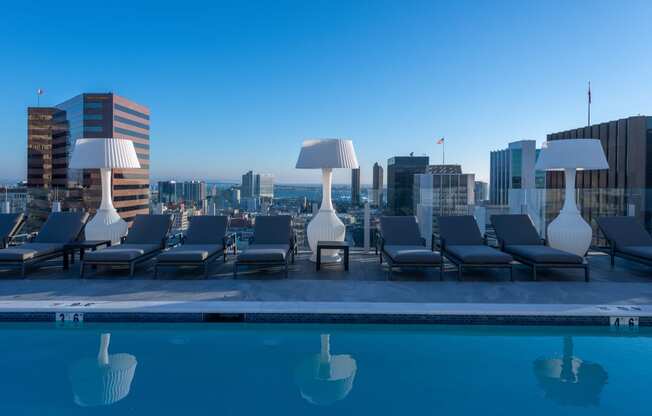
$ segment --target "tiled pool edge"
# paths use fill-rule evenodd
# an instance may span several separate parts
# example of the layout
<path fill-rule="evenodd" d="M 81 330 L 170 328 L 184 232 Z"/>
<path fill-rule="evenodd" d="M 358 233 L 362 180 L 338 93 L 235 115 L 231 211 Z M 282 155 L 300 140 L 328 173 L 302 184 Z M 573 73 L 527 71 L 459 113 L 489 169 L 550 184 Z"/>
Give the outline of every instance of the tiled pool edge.
<path fill-rule="evenodd" d="M 180 322 L 319 323 L 438 324 L 560 326 L 564 325 L 583 326 L 609 326 L 611 316 L 638 317 L 640 326 L 652 326 L 652 305 L 633 306 L 621 305 L 495 304 L 370 303 L 358 302 L 241 302 L 218 301 L 174 302 L 122 302 L 118 301 L 88 302 L 82 301 L 0 301 L 0 322 L 54 322 L 57 312 L 84 313 L 84 321 L 90 323 L 142 322 L 147 323 Z"/>

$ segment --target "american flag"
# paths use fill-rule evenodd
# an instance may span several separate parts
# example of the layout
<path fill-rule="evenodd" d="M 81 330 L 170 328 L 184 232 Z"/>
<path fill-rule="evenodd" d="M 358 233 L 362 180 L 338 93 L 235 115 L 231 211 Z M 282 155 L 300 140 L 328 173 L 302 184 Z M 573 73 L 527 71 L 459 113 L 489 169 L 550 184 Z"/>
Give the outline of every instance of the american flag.
<path fill-rule="evenodd" d="M 441 139 L 437 140 L 436 144 L 444 144 L 444 140 L 446 139 L 442 138 L 439 138 Z"/>

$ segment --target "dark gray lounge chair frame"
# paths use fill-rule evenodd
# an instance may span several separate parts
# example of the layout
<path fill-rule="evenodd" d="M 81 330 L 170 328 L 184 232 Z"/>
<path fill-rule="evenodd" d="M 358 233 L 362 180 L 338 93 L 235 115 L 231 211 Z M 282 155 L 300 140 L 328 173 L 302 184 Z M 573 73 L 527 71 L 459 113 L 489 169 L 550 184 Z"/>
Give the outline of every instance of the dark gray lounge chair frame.
<path fill-rule="evenodd" d="M 223 256 L 223 263 L 227 263 L 228 250 L 231 249 L 234 255 L 237 255 L 236 233 L 232 232 L 227 232 L 223 238 L 223 251 L 218 251 L 208 257 L 202 261 L 197 262 L 187 261 L 169 261 L 161 262 L 157 261 L 154 267 L 154 278 L 158 278 L 158 272 L 160 268 L 174 268 L 187 266 L 188 267 L 199 267 L 203 268 L 204 276 L 206 278 L 208 277 L 209 273 L 210 264 L 214 261 Z M 179 244 L 183 245 L 186 239 L 185 235 L 180 238 Z"/>
<path fill-rule="evenodd" d="M 7 235 L 3 236 L 0 240 L 0 249 L 8 247 L 15 236 L 24 224 L 26 219 L 24 214 L 21 213 L 16 215 L 18 219 L 14 224 L 13 228 L 9 232 Z"/>
<path fill-rule="evenodd" d="M 289 239 L 289 248 L 284 261 L 244 261 L 239 258 L 238 257 L 234 263 L 233 270 L 233 278 L 236 279 L 238 274 L 238 268 L 244 266 L 256 266 L 261 268 L 283 266 L 284 268 L 284 275 L 287 279 L 289 275 L 289 263 L 288 259 L 291 255 L 291 264 L 295 264 L 295 256 L 298 252 L 298 248 L 294 231 L 291 231 Z M 253 241 L 255 242 L 255 233 Z"/>
<path fill-rule="evenodd" d="M 20 260 L 16 261 L 4 260 L 0 261 L 0 267 L 7 267 L 21 270 L 21 277 L 25 278 L 28 268 L 44 261 L 60 257 L 64 255 L 64 249 L 62 249 L 29 259 L 30 260 Z M 79 232 L 73 241 L 77 241 L 83 233 L 87 221 L 89 217 L 87 213 L 83 220 L 84 223 Z M 33 242 L 38 237 L 38 233 L 32 233 L 27 242 Z"/>
<path fill-rule="evenodd" d="M 457 280 L 462 281 L 462 277 L 463 269 L 509 269 L 509 279 L 512 283 L 514 280 L 514 265 L 511 263 L 466 263 L 461 259 L 457 258 L 454 254 L 446 250 L 446 239 L 439 235 L 439 250 L 442 256 L 452 263 L 457 267 Z M 482 241 L 485 246 L 489 246 L 487 243 L 487 235 L 482 235 Z M 511 253 L 510 256 L 515 257 Z"/>
<path fill-rule="evenodd" d="M 535 282 L 537 279 L 537 270 L 542 269 L 583 269 L 586 283 L 590 281 L 590 272 L 588 263 L 585 258 L 582 263 L 537 263 L 527 258 L 510 252 L 505 250 L 506 243 L 499 237 L 497 231 L 496 238 L 499 244 L 500 250 L 509 254 L 520 263 L 530 267 L 532 270 L 532 277 Z M 547 240 L 544 238 L 540 238 L 542 245 L 547 245 Z"/>
<path fill-rule="evenodd" d="M 606 239 L 609 245 L 608 252 L 610 256 L 610 264 L 612 268 L 615 266 L 615 257 L 619 257 L 646 265 L 652 266 L 652 260 L 647 258 L 638 256 L 623 252 L 618 250 L 616 241 L 609 238 L 602 225 L 600 222 L 600 217 L 597 221 L 599 227 Z"/>
<path fill-rule="evenodd" d="M 424 263 L 414 263 L 396 262 L 392 257 L 385 249 L 385 244 L 386 240 L 382 233 L 382 228 L 377 228 L 377 244 L 380 248 L 379 257 L 380 264 L 382 264 L 384 259 L 386 260 L 388 268 L 388 280 L 391 280 L 394 268 L 438 268 L 440 280 L 443 280 L 443 258 L 438 264 Z M 432 234 L 431 241 L 431 251 L 434 252 L 435 244 L 435 236 Z M 420 237 L 421 244 L 425 250 L 427 249 L 426 242 L 426 238 Z"/>
<path fill-rule="evenodd" d="M 84 278 L 85 268 L 87 266 L 125 266 L 129 268 L 129 276 L 133 277 L 135 273 L 135 268 L 138 264 L 148 260 L 160 254 L 167 246 L 168 235 L 166 234 L 162 239 L 158 249 L 150 253 L 145 254 L 128 261 L 106 260 L 88 260 L 85 258 L 80 265 L 80 278 Z M 121 244 L 125 243 L 128 236 L 124 236 L 120 238 Z"/>

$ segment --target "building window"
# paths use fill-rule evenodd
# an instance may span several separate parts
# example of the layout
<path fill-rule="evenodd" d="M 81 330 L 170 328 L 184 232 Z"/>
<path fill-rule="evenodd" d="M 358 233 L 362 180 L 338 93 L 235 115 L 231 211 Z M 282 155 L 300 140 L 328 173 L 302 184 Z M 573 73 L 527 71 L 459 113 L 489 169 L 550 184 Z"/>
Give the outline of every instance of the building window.
<path fill-rule="evenodd" d="M 114 127 L 114 131 L 118 133 L 133 137 L 135 137 L 145 139 L 149 139 L 149 135 L 140 133 L 130 130 L 122 128 L 116 127 Z"/>
<path fill-rule="evenodd" d="M 102 109 L 103 107 L 103 102 L 87 101 L 89 102 L 85 102 L 84 107 L 90 109 Z"/>
<path fill-rule="evenodd" d="M 103 119 L 103 115 L 101 114 L 84 114 L 84 120 L 101 120 Z"/>
<path fill-rule="evenodd" d="M 137 122 L 127 118 L 116 115 L 114 115 L 114 120 L 117 121 L 137 127 L 144 129 L 149 129 L 149 125 L 147 124 Z"/>
<path fill-rule="evenodd" d="M 150 119 L 149 115 L 140 112 L 121 105 L 119 104 L 114 104 L 114 109 L 133 115 L 142 118 L 146 120 Z"/>

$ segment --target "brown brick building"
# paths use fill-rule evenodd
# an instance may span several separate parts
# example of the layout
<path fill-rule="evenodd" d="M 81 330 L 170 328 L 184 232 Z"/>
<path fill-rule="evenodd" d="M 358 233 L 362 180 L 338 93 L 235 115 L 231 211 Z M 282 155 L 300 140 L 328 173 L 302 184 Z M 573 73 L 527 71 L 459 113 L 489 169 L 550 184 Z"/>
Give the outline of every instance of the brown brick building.
<path fill-rule="evenodd" d="M 64 210 L 83 210 L 94 212 L 99 205 L 101 197 L 99 171 L 93 170 L 76 171 L 68 168 L 68 161 L 75 141 L 80 138 L 124 138 L 133 141 L 142 169 L 113 170 L 112 192 L 114 205 L 122 217 L 129 222 L 135 215 L 149 212 L 149 122 L 150 114 L 148 108 L 112 93 L 83 93 L 53 107 L 28 107 L 28 144 L 27 182 L 30 196 L 29 211 L 29 225 L 33 228 L 38 227 L 46 217 L 54 200 L 61 201 Z"/>

